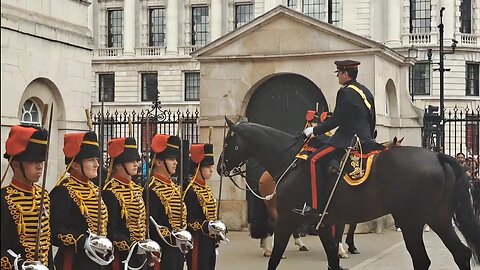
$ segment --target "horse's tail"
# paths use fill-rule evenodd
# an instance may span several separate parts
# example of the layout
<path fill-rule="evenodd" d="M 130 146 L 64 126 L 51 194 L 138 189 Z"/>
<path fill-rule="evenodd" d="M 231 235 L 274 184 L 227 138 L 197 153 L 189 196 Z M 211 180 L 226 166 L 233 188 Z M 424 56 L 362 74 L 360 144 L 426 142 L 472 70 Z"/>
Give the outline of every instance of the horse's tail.
<path fill-rule="evenodd" d="M 479 263 L 480 253 L 480 225 L 479 220 L 475 217 L 472 203 L 469 191 L 469 182 L 464 169 L 453 157 L 439 153 L 439 160 L 443 163 L 449 164 L 452 168 L 456 179 L 454 192 L 455 210 L 455 220 L 458 228 L 465 238 L 469 247 L 472 251 L 476 262 Z"/>

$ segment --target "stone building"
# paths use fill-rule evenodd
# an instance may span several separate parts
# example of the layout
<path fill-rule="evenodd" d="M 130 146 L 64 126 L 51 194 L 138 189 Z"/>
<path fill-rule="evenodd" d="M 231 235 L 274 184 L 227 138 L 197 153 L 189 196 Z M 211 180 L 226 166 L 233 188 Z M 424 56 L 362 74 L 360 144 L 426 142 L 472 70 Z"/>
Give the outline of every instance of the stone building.
<path fill-rule="evenodd" d="M 10 127 L 21 123 L 39 125 L 44 113 L 44 104 L 53 105 L 54 109 L 49 160 L 47 188 L 51 189 L 61 171 L 65 168 L 62 149 L 63 145 L 63 135 L 67 132 L 87 129 L 84 110 L 91 107 L 91 50 L 92 40 L 91 33 L 88 28 L 88 1 L 78 0 L 50 1 L 51 0 L 23 1 L 6 0 L 1 2 L 1 130 L 2 143 L 0 148 L 2 155 L 5 151 L 5 143 Z M 7 161 L 2 158 L 2 173 L 7 169 Z M 68 10 L 76 12 L 65 12 Z"/>

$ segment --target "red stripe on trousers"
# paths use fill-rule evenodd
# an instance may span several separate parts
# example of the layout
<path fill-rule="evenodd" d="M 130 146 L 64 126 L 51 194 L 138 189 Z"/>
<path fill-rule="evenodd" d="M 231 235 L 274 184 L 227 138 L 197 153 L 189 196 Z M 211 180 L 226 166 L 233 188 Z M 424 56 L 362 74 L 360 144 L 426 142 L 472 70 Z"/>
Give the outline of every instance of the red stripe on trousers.
<path fill-rule="evenodd" d="M 114 261 L 112 263 L 112 270 L 121 270 L 120 265 L 120 260 L 119 258 L 120 254 L 116 253 L 114 259 Z"/>
<path fill-rule="evenodd" d="M 156 261 L 155 262 L 153 269 L 156 270 L 160 270 L 160 262 Z"/>
<path fill-rule="evenodd" d="M 198 264 L 199 264 L 198 260 L 199 246 L 198 247 L 199 239 L 199 233 L 194 233 L 193 241 L 194 245 L 192 252 L 192 269 L 190 270 L 198 270 Z"/>
<path fill-rule="evenodd" d="M 317 195 L 317 188 L 316 171 L 315 164 L 318 159 L 335 150 L 337 148 L 333 146 L 329 146 L 329 147 L 323 150 L 316 154 L 311 158 L 310 165 L 311 182 L 312 200 L 312 208 L 316 209 L 318 208 Z"/>
<path fill-rule="evenodd" d="M 63 254 L 64 260 L 64 265 L 63 269 L 66 270 L 72 270 L 73 260 L 73 251 L 71 250 L 65 250 L 67 251 Z"/>

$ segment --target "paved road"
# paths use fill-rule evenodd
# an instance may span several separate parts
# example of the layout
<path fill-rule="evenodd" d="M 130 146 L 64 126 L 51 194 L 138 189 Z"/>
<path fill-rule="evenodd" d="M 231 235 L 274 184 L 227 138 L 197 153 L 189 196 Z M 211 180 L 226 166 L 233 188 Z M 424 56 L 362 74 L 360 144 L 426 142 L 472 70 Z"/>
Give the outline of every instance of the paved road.
<path fill-rule="evenodd" d="M 341 259 L 341 265 L 352 270 L 360 270 L 364 269 L 375 270 L 413 269 L 410 258 L 403 242 L 401 233 L 390 230 L 380 234 L 359 234 L 355 235 L 356 244 L 362 254 L 350 255 L 350 259 Z M 221 245 L 217 266 L 218 270 L 246 270 L 266 269 L 268 258 L 263 257 L 258 240 L 254 240 L 249 237 L 247 232 L 230 232 L 228 235 L 231 241 Z M 298 247 L 294 245 L 291 240 L 285 253 L 287 259 L 282 260 L 278 270 L 295 269 L 327 269 L 326 264 L 326 257 L 317 236 L 308 236 L 303 239 L 310 251 L 306 252 L 298 251 Z M 431 232 L 425 232 L 424 235 L 427 251 L 432 262 L 431 269 L 437 270 L 458 269 L 455 264 L 452 257 L 435 233 Z M 472 269 L 480 270 L 480 265 Z"/>

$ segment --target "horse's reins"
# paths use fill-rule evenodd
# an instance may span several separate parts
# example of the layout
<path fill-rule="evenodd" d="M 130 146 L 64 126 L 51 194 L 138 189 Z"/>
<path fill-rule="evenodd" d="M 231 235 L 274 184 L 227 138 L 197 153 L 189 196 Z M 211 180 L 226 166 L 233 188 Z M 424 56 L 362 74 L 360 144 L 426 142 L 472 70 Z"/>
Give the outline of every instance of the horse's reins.
<path fill-rule="evenodd" d="M 240 168 L 246 164 L 247 164 L 247 160 L 240 163 L 231 170 L 227 176 L 236 187 L 243 191 L 250 191 L 253 195 L 259 199 L 264 200 L 271 200 L 276 193 L 278 185 L 285 175 L 290 169 L 290 168 L 294 167 L 297 158 L 295 158 L 286 169 L 282 171 L 279 175 L 275 176 L 274 179 L 278 179 L 275 186 L 273 193 L 263 197 L 259 195 L 251 188 L 246 179 L 246 174 L 247 169 L 243 170 Z M 298 144 L 299 140 L 303 137 L 303 134 L 296 136 L 296 141 L 288 147 L 281 151 L 279 155 L 281 155 L 288 151 L 297 144 Z M 233 177 L 239 175 L 241 176 L 247 188 L 240 187 L 235 181 Z M 249 169 L 255 168 L 261 165 L 258 164 Z M 304 140 L 304 144 L 305 144 L 308 138 Z"/>

